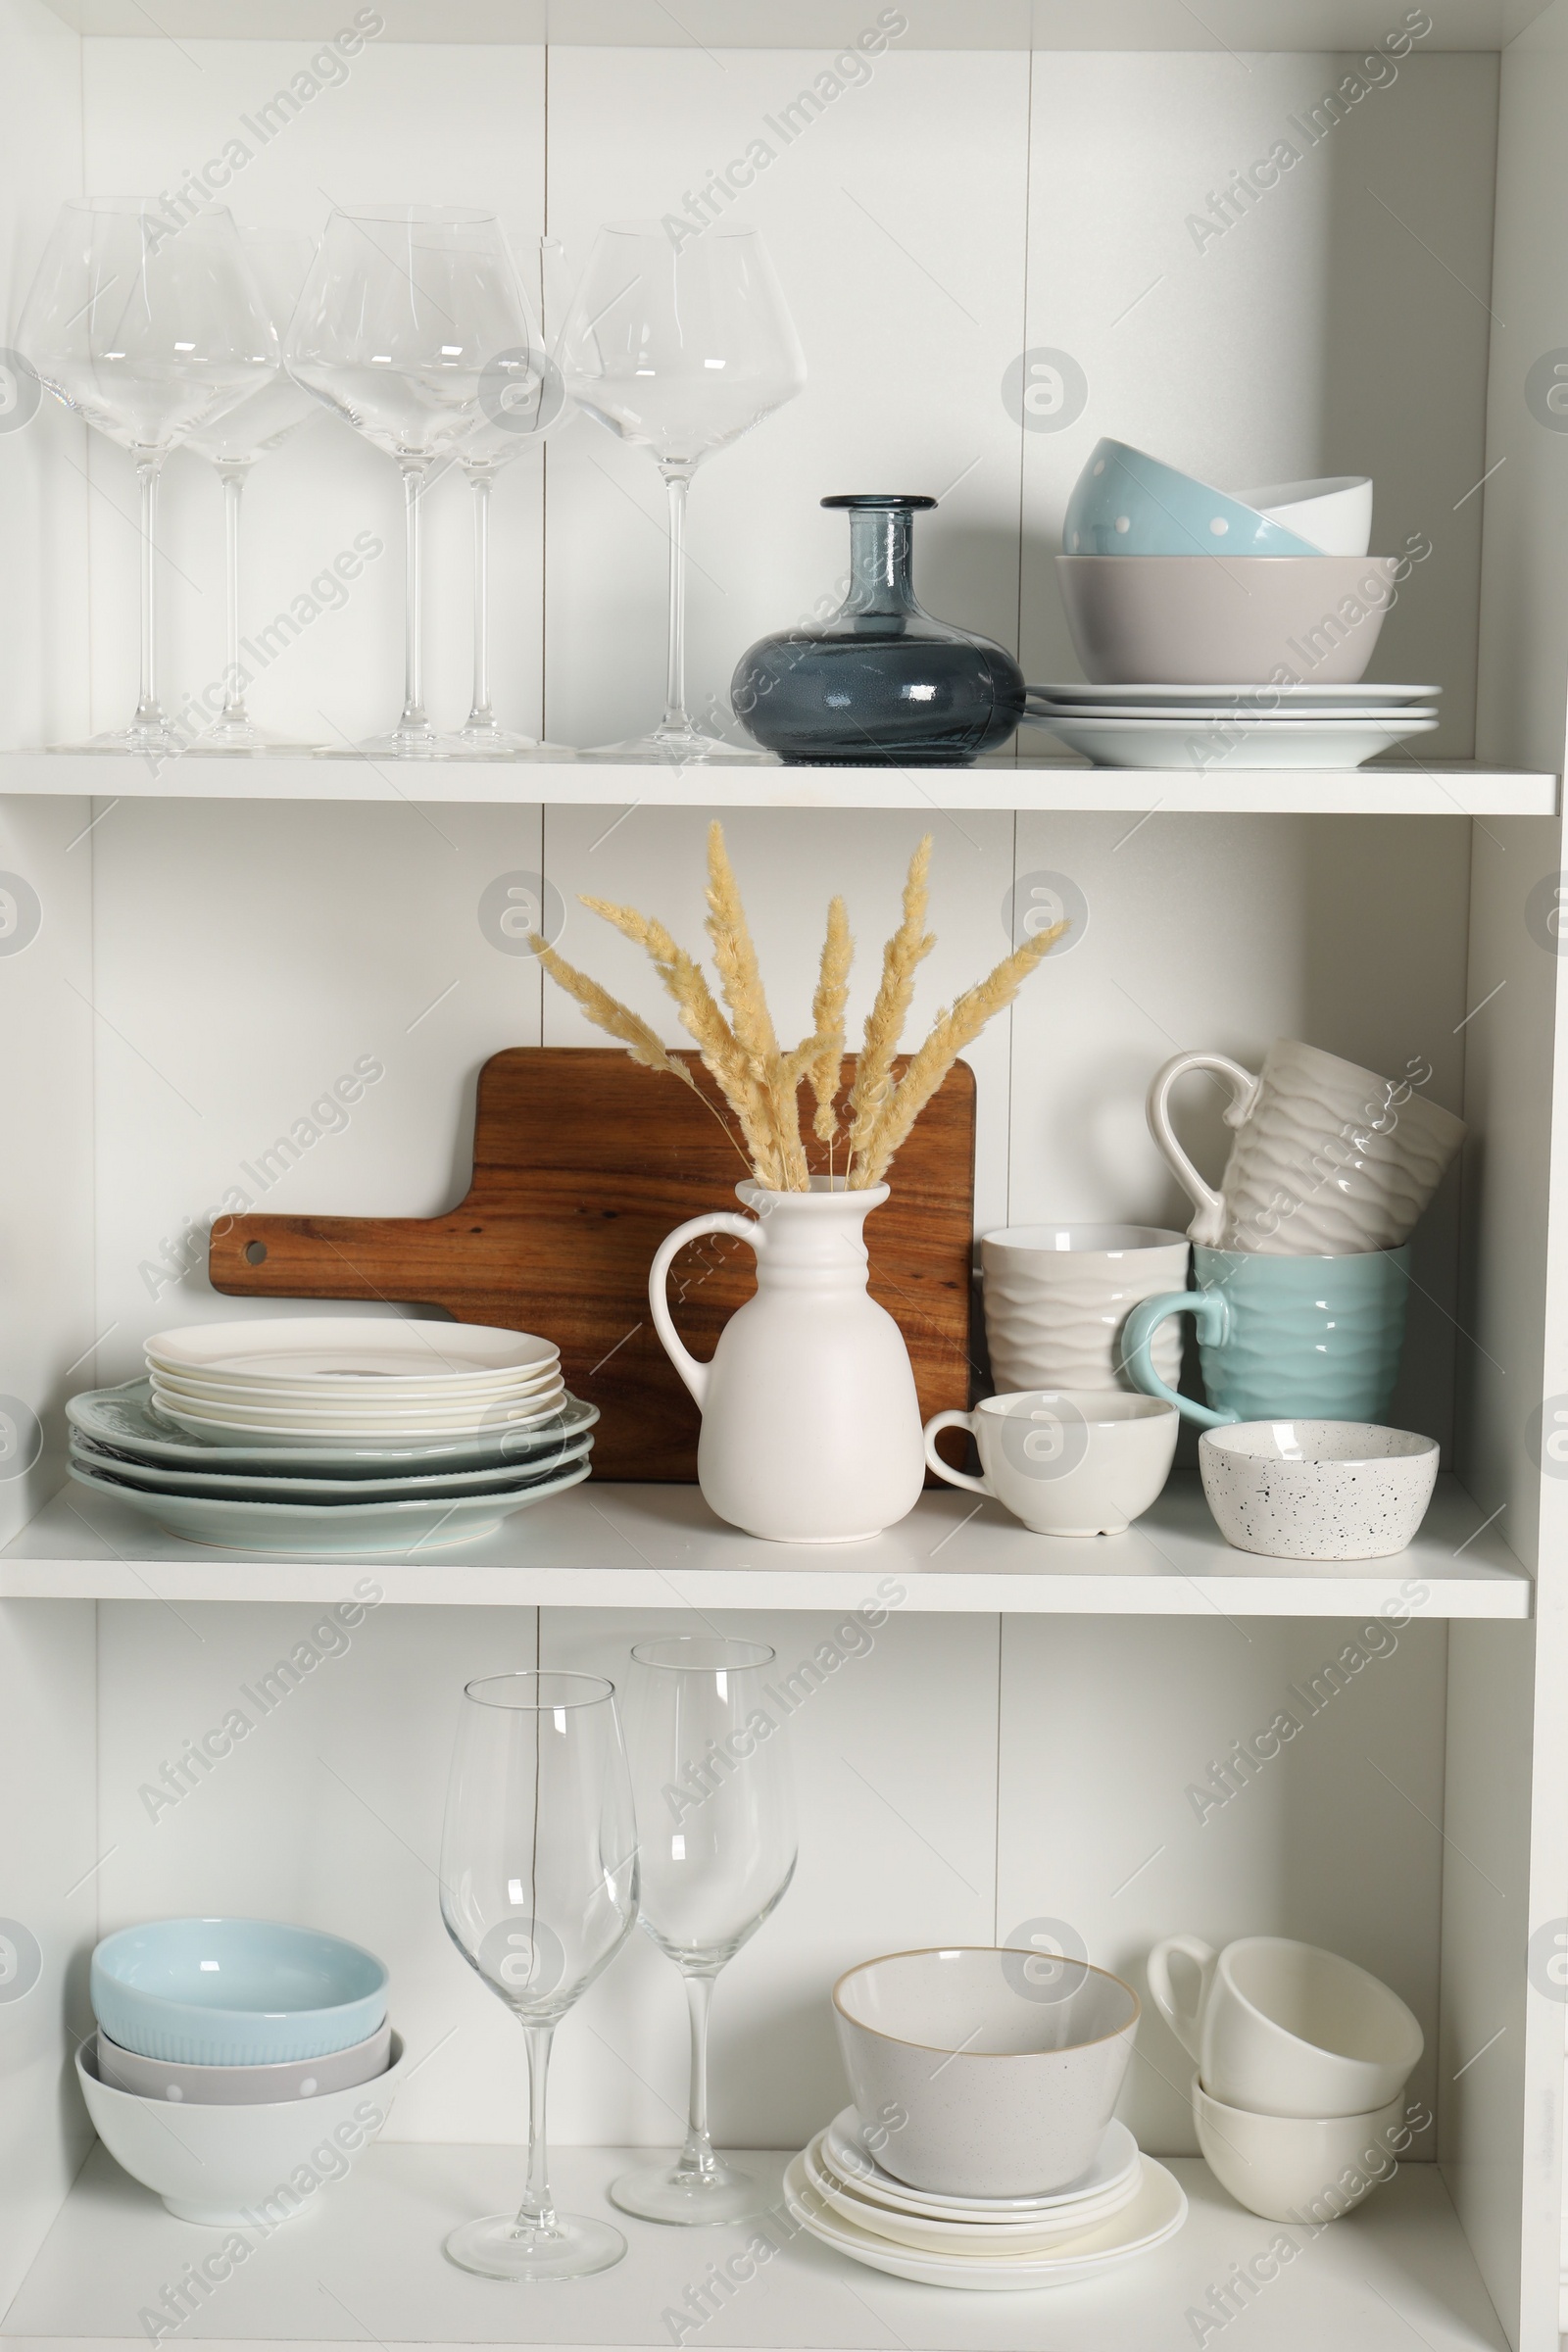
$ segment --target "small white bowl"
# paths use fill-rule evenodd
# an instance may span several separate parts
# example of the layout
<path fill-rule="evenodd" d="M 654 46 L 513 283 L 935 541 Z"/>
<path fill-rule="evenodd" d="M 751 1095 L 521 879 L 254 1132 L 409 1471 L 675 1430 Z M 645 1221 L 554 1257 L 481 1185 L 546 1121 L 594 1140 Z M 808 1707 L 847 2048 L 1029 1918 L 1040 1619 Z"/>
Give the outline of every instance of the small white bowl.
<path fill-rule="evenodd" d="M 94 2035 L 76 2050 L 76 2074 L 91 2121 L 108 2151 L 130 2176 L 157 2194 L 174 2217 L 220 2229 L 270 2227 L 307 2209 L 321 2188 L 345 2176 L 355 2153 L 378 2135 L 387 2119 L 401 2073 L 405 2045 L 394 2033 L 390 2066 L 376 2081 L 314 2098 L 273 2105 L 174 2105 L 117 2089 L 101 2079 Z"/>
<path fill-rule="evenodd" d="M 1258 684 L 1297 682 L 1339 685 L 1360 681 L 1369 665 L 1395 588 L 1400 559 L 1380 557 L 1159 557 L 1058 556 L 1057 574 L 1074 644 L 1087 678 L 1097 683 Z"/>
<path fill-rule="evenodd" d="M 1200 1468 L 1208 1504 L 1225 1540 L 1239 1549 L 1275 1558 L 1336 1562 L 1385 1557 L 1400 1552 L 1414 1540 L 1431 1501 L 1439 1463 L 1439 1444 L 1421 1435 L 1364 1423 L 1310 1420 L 1228 1424 L 1205 1432 L 1200 1443 Z"/>
<path fill-rule="evenodd" d="M 1328 556 L 1364 557 L 1370 547 L 1373 513 L 1373 484 L 1368 476 L 1342 476 L 1290 482 L 1232 494 Z"/>
<path fill-rule="evenodd" d="M 1277 2117 L 1235 2108 L 1213 2099 L 1195 2075 L 1192 2100 L 1201 2151 L 1216 2179 L 1238 2203 L 1261 2217 L 1282 2222 L 1325 2222 L 1349 2211 L 1395 2171 L 1413 2134 L 1405 2121 L 1403 2093 L 1373 2113 L 1329 2119 Z"/>
<path fill-rule="evenodd" d="M 181 2064 L 144 2056 L 120 2047 L 101 2027 L 97 2038 L 97 2061 L 102 2082 L 133 2095 L 176 2104 L 219 2105 L 275 2104 L 309 2099 L 361 2084 L 383 2075 L 388 2068 L 392 2029 L 386 2021 L 371 2034 L 352 2047 L 310 2060 L 236 2066 Z"/>
<path fill-rule="evenodd" d="M 987 1946 L 909 1951 L 869 1960 L 847 1972 L 832 1988 L 835 2028 L 857 2110 L 862 2121 L 898 2114 L 906 2120 L 879 2137 L 877 2161 L 894 2178 L 935 2194 L 989 2198 L 1046 2194 L 1080 2179 L 1096 2161 L 1122 2085 L 1140 2011 L 1138 1996 L 1122 1980 L 1086 1963 L 1066 1959 L 1043 1985 L 1027 1966 L 1032 1955 Z"/>

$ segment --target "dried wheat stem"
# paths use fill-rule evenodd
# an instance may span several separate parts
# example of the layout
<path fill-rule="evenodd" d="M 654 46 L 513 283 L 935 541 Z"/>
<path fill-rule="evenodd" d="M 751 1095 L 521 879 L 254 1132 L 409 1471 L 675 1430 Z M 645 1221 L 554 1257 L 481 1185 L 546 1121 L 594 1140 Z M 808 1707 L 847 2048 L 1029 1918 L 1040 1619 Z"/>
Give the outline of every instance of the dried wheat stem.
<path fill-rule="evenodd" d="M 937 943 L 925 930 L 932 836 L 926 835 L 913 852 L 904 889 L 902 920 L 884 950 L 883 969 L 873 1009 L 867 1020 L 850 1102 L 851 1122 L 848 1146 L 853 1166 L 865 1160 L 870 1141 L 887 1100 L 892 1071 L 912 995 L 916 968 Z"/>
<path fill-rule="evenodd" d="M 1034 936 L 996 966 L 986 979 L 960 996 L 950 1009 L 940 1014 L 925 1042 L 910 1059 L 898 1086 L 884 1105 L 865 1146 L 853 1163 L 848 1182 L 850 1189 L 862 1189 L 880 1183 L 918 1116 L 942 1083 L 959 1054 L 977 1036 L 991 1018 L 1013 1000 L 1022 982 L 1070 926 L 1064 921 Z"/>
<path fill-rule="evenodd" d="M 749 1074 L 760 1092 L 771 1136 L 774 1162 L 786 1190 L 806 1190 L 808 1185 L 808 1172 L 800 1139 L 796 1083 L 782 1075 L 780 1052 L 739 886 L 725 847 L 722 825 L 714 818 L 708 833 L 708 930 L 736 1043 L 745 1056 Z"/>
<path fill-rule="evenodd" d="M 829 1146 L 830 1155 L 838 1125 L 836 1104 L 845 1041 L 845 1014 L 854 951 L 844 899 L 838 895 L 830 902 L 818 979 L 812 1005 L 812 1021 L 821 1043 L 807 1071 L 815 1103 L 813 1130 L 818 1140 Z"/>

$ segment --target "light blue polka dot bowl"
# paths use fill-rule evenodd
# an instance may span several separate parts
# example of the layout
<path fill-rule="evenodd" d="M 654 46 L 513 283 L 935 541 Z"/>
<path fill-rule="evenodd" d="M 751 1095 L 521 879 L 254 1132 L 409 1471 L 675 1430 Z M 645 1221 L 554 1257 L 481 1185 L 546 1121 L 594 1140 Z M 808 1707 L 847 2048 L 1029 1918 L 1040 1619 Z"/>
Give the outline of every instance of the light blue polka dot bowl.
<path fill-rule="evenodd" d="M 1072 491 L 1064 520 L 1063 551 L 1068 555 L 1192 556 L 1201 554 L 1277 557 L 1317 555 L 1322 551 L 1261 513 L 1126 444 L 1107 438 L 1099 441 Z"/>
<path fill-rule="evenodd" d="M 97 2022 L 120 2047 L 146 2058 L 192 2065 L 248 2066 L 319 2058 L 351 2046 L 377 2031 L 387 2010 L 388 1972 L 382 1962 L 360 1947 L 323 1932 L 277 1922 L 222 1918 L 155 1921 L 120 1931 L 99 1942 L 90 1962 L 90 1998 Z"/>

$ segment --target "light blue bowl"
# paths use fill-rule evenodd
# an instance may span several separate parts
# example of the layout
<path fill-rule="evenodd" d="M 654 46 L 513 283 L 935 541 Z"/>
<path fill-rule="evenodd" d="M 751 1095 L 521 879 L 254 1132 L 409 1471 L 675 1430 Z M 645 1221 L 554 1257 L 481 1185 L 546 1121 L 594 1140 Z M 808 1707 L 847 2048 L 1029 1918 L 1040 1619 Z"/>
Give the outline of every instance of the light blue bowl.
<path fill-rule="evenodd" d="M 121 2047 L 149 2058 L 178 2064 L 239 2066 L 293 2062 L 326 2056 L 368 2038 L 385 2020 L 389 1972 L 381 1961 L 358 1946 L 322 1932 L 276 1922 L 219 1918 L 157 1921 L 122 1930 L 98 1943 L 91 1960 L 90 1998 L 98 2024 Z"/>
<path fill-rule="evenodd" d="M 1246 504 L 1180 472 L 1143 452 L 1109 438 L 1100 440 L 1073 488 L 1064 519 L 1063 550 L 1067 555 L 1193 556 L 1200 554 L 1238 556 L 1312 556 L 1322 551 Z"/>

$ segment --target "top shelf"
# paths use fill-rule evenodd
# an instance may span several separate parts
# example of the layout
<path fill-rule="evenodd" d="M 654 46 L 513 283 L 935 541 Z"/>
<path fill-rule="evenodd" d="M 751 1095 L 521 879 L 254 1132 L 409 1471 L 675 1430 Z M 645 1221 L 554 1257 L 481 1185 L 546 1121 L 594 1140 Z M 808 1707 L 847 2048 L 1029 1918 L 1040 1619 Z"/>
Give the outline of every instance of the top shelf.
<path fill-rule="evenodd" d="M 1559 801 L 1556 775 L 1464 762 L 1386 762 L 1357 769 L 1114 769 L 1067 761 L 988 761 L 965 767 L 790 767 L 763 760 L 683 767 L 592 760 L 384 760 L 332 757 L 230 758 L 193 753 L 166 763 L 91 753 L 0 753 L 0 793 L 119 799 L 274 800 L 639 807 L 1077 811 L 1451 815 L 1473 817 L 1555 814 Z"/>

